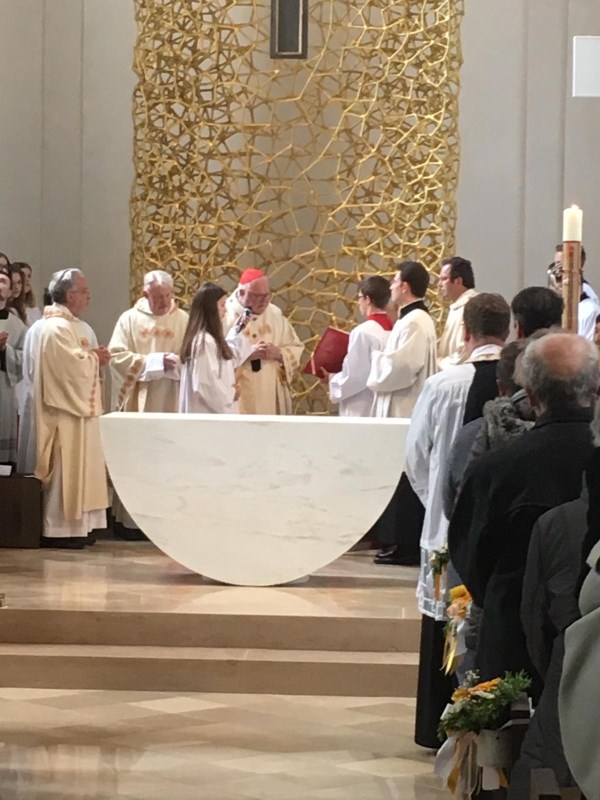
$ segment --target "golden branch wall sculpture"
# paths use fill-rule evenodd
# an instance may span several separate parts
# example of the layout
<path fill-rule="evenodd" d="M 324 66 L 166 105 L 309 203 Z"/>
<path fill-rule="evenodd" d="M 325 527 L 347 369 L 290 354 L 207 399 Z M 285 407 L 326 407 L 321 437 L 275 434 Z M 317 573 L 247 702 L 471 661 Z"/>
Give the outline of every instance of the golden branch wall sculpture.
<path fill-rule="evenodd" d="M 277 302 L 291 320 L 310 352 L 323 329 L 330 324 L 347 329 L 355 323 L 356 281 L 365 274 L 391 274 L 398 259 L 417 258 L 435 274 L 442 256 L 453 253 L 459 156 L 458 109 L 462 0 L 309 0 L 309 47 L 307 60 L 269 60 L 270 0 L 135 0 L 138 35 L 134 63 L 138 78 L 134 103 L 136 176 L 131 199 L 132 251 L 132 293 L 138 293 L 144 271 L 159 266 L 174 274 L 177 293 L 187 303 L 203 280 L 212 279 L 232 290 L 241 270 L 251 265 L 267 269 Z M 315 382 L 298 378 L 295 389 L 297 411 L 327 411 L 325 392 Z M 438 320 L 443 310 L 433 290 L 430 304 Z"/>

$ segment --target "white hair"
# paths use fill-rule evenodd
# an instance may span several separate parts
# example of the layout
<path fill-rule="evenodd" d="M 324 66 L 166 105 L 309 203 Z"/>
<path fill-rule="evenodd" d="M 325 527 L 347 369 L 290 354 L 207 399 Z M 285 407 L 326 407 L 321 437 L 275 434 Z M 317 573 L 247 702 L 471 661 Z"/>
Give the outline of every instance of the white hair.
<path fill-rule="evenodd" d="M 144 279 L 144 290 L 147 290 L 156 285 L 165 285 L 173 289 L 173 279 L 170 274 L 163 270 L 153 270 L 145 274 Z"/>
<path fill-rule="evenodd" d="M 48 289 L 52 298 L 53 302 L 61 304 L 66 303 L 67 294 L 75 285 L 75 278 L 83 275 L 82 271 L 77 268 L 67 268 L 53 273 Z"/>

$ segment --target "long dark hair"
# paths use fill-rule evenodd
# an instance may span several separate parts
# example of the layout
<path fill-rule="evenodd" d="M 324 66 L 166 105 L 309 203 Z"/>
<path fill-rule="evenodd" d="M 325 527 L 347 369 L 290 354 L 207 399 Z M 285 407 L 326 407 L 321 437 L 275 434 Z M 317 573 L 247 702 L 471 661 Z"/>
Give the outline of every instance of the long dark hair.
<path fill-rule="evenodd" d="M 27 325 L 27 317 L 24 297 L 25 293 L 24 286 L 25 280 L 23 271 L 21 268 L 21 264 L 17 263 L 13 263 L 8 268 L 11 274 L 11 287 L 12 285 L 12 275 L 19 274 L 21 278 L 21 283 L 22 285 L 21 292 L 18 298 L 10 300 L 8 304 L 16 313 L 24 324 Z"/>
<path fill-rule="evenodd" d="M 182 363 L 186 363 L 191 357 L 194 339 L 199 333 L 203 331 L 211 335 L 216 341 L 219 357 L 224 360 L 231 360 L 233 356 L 232 352 L 225 339 L 222 323 L 218 311 L 218 301 L 227 294 L 221 287 L 208 281 L 202 285 L 194 297 L 191 305 L 189 319 L 183 339 L 180 356 Z"/>
<path fill-rule="evenodd" d="M 25 308 L 33 308 L 37 305 L 34 293 L 32 289 L 26 292 L 25 289 L 25 279 L 24 272 L 27 268 L 32 275 L 32 268 L 27 262 L 14 262 L 10 267 L 17 266 L 21 269 L 23 280 L 23 286 L 22 297 Z"/>

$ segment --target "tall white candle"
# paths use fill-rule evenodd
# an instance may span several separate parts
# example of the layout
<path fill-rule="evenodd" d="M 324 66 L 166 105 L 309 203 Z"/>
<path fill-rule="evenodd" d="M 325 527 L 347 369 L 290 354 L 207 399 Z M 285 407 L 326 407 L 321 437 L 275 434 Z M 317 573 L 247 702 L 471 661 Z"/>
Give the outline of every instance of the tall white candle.
<path fill-rule="evenodd" d="M 578 206 L 572 205 L 571 207 L 564 210 L 563 217 L 563 241 L 565 242 L 569 241 L 582 242 L 582 224 L 583 212 Z"/>

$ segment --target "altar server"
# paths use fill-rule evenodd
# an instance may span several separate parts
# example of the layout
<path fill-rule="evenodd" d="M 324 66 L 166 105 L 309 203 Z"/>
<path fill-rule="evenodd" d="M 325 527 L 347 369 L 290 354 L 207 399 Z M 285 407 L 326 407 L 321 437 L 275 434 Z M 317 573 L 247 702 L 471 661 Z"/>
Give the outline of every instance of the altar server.
<path fill-rule="evenodd" d="M 247 269 L 242 273 L 238 287 L 227 300 L 224 326 L 226 331 L 230 331 L 247 308 L 251 314 L 243 335 L 253 344 L 260 345 L 252 359 L 243 364 L 237 374 L 240 392 L 239 411 L 245 414 L 291 414 L 292 408 L 290 385 L 299 364 L 303 347 L 292 326 L 277 306 L 269 302 L 272 295 L 268 279 L 260 269 Z"/>
<path fill-rule="evenodd" d="M 235 369 L 255 353 L 259 346 L 253 346 L 243 334 L 244 329 L 250 320 L 250 314 L 241 313 L 225 339 L 222 323 L 226 313 L 226 292 L 219 286 L 209 282 L 201 287 L 193 299 L 190 311 L 190 317 L 181 348 L 181 361 L 183 365 L 180 390 L 179 411 L 186 413 L 206 413 L 229 414 L 238 412 L 236 378 Z"/>
<path fill-rule="evenodd" d="M 339 404 L 339 416 L 370 416 L 374 397 L 373 392 L 366 386 L 371 366 L 371 354 L 383 348 L 393 326 L 387 314 L 386 309 L 390 301 L 391 293 L 388 280 L 380 276 L 372 276 L 363 279 L 358 285 L 358 304 L 361 315 L 366 319 L 351 331 L 348 346 L 348 351 L 339 374 L 323 375 L 328 382 L 330 399 L 333 404 Z"/>
<path fill-rule="evenodd" d="M 14 464 L 17 459 L 18 404 L 15 389 L 22 376 L 22 353 L 26 327 L 16 314 L 9 312 L 8 303 L 12 293 L 11 273 L 7 267 L 0 267 L 0 464 Z"/>
<path fill-rule="evenodd" d="M 476 296 L 474 275 L 471 262 L 466 259 L 457 256 L 442 261 L 440 276 L 440 293 L 443 299 L 451 303 L 443 332 L 438 345 L 438 365 L 441 370 L 465 362 L 467 358 L 464 342 L 464 334 L 463 315 L 465 306 L 472 297 Z"/>
<path fill-rule="evenodd" d="M 424 302 L 429 282 L 427 270 L 419 262 L 405 261 L 400 264 L 391 285 L 392 300 L 400 309 L 399 316 L 382 351 L 373 352 L 367 385 L 375 394 L 372 416 L 380 417 L 410 417 L 415 404 L 427 378 L 437 371 L 436 342 L 435 325 Z"/>
<path fill-rule="evenodd" d="M 123 313 L 117 322 L 108 346 L 111 356 L 110 364 L 111 380 L 111 406 L 113 410 L 144 412 L 176 412 L 178 408 L 180 369 L 179 353 L 188 321 L 188 314 L 179 308 L 173 297 L 173 279 L 166 271 L 155 270 L 145 274 L 143 295 L 130 310 Z"/>
<path fill-rule="evenodd" d="M 53 305 L 45 309 L 38 352 L 38 362 L 35 371 L 35 387 L 37 422 L 37 460 L 35 474 L 44 484 L 44 534 L 41 545 L 79 549 L 85 546 L 90 530 L 106 527 L 106 510 L 108 499 L 105 464 L 101 444 L 99 418 L 102 413 L 100 378 L 100 368 L 111 359 L 107 347 L 93 347 L 79 317 L 89 305 L 90 295 L 87 280 L 79 269 L 66 269 L 58 277 L 52 289 Z"/>
<path fill-rule="evenodd" d="M 447 598 L 444 593 L 435 591 L 432 560 L 437 552 L 447 547 L 448 521 L 444 514 L 442 502 L 443 468 L 454 439 L 461 426 L 468 393 L 475 374 L 475 364 L 492 363 L 495 367 L 510 329 L 510 307 L 501 295 L 484 293 L 471 298 L 464 308 L 465 354 L 468 361 L 428 378 L 415 407 L 406 445 L 406 472 L 412 486 L 426 509 L 421 540 L 421 569 L 417 591 L 419 609 L 422 615 L 421 650 L 417 704 L 416 743 L 426 747 L 438 747 L 437 728 L 442 711 L 450 699 L 453 684 L 441 671 Z"/>
<path fill-rule="evenodd" d="M 32 269 L 30 265 L 22 261 L 20 265 L 23 275 L 23 295 L 27 318 L 27 323 L 30 327 L 34 322 L 42 318 L 42 310 L 37 306 L 34 292 L 32 286 Z"/>

